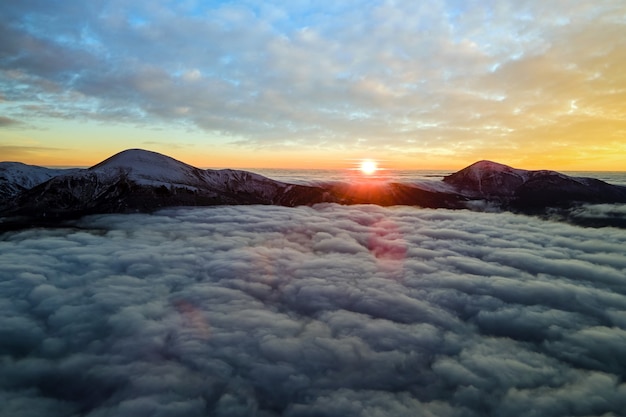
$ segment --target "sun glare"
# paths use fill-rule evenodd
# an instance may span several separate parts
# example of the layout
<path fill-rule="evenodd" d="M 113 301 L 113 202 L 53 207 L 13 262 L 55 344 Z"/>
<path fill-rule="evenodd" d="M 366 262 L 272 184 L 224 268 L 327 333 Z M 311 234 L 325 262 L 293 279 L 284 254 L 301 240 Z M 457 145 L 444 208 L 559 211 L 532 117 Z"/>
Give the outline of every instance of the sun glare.
<path fill-rule="evenodd" d="M 368 175 L 374 174 L 378 169 L 377 163 L 375 161 L 369 160 L 362 160 L 360 164 L 360 169 L 363 174 Z"/>

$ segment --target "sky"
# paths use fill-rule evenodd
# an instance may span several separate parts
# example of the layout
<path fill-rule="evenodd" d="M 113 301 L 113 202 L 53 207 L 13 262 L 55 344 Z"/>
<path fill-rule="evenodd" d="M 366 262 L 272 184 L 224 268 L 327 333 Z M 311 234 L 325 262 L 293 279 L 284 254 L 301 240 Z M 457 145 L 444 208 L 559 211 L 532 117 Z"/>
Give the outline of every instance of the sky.
<path fill-rule="evenodd" d="M 343 206 L 330 204 L 312 207 L 234 206 L 165 210 L 153 214 L 101 215 L 82 218 L 74 228 L 34 229 L 5 233 L 0 236 L 0 400 L 5 414 L 16 417 L 193 416 L 345 417 L 620 416 L 626 408 L 626 281 L 625 232 L 616 228 L 585 228 L 513 214 L 421 209 L 411 207 Z"/>
<path fill-rule="evenodd" d="M 199 167 L 344 168 L 359 158 L 375 159 L 382 167 L 408 169 L 459 169 L 484 158 L 526 169 L 593 170 L 626 170 L 626 4 L 623 0 L 423 1 L 365 0 L 328 1 L 286 0 L 197 1 L 113 0 L 77 1 L 22 0 L 0 2 L 0 159 L 42 165 L 89 166 L 129 147 L 158 151 Z"/>

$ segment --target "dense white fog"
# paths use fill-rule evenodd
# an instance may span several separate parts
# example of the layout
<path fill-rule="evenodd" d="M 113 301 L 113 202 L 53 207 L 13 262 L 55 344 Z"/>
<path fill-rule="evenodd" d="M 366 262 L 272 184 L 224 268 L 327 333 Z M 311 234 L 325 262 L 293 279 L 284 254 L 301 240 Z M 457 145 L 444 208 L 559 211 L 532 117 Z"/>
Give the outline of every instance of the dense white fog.
<path fill-rule="evenodd" d="M 250 206 L 166 210 L 153 215 L 105 215 L 86 218 L 70 229 L 33 229 L 0 235 L 0 401 L 3 416 L 260 416 L 619 416 L 626 407 L 626 230 L 613 228 L 590 229 L 513 214 L 364 206 L 321 205 L 301 208 Z"/>

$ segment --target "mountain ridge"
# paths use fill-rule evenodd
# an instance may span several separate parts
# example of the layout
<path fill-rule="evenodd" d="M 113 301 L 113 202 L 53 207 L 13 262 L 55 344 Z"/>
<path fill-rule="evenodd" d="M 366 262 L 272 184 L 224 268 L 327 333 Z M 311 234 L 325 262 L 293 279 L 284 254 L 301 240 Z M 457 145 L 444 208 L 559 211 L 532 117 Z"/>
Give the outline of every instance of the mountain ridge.
<path fill-rule="evenodd" d="M 472 198 L 478 198 L 498 201 L 512 208 L 540 208 L 547 205 L 554 206 L 561 206 L 577 202 L 597 203 L 626 202 L 626 187 L 612 185 L 595 178 L 569 176 L 556 171 L 548 170 L 528 170 L 518 169 L 491 161 L 483 160 L 475 163 L 457 172 L 445 177 L 443 181 L 452 186 L 462 194 Z"/>
<path fill-rule="evenodd" d="M 0 201 L 6 198 L 9 198 L 21 192 L 29 189 L 56 176 L 77 171 L 78 169 L 71 168 L 67 169 L 49 168 L 25 164 L 21 162 L 5 161 L 7 162 L 0 162 Z"/>
<path fill-rule="evenodd" d="M 12 224 L 49 224 L 90 214 L 107 213 L 150 212 L 164 207 L 257 204 L 292 206 L 325 203 L 351 204 L 408 205 L 431 208 L 474 209 L 484 204 L 518 212 L 536 214 L 551 208 L 566 208 L 583 203 L 626 203 L 626 187 L 614 185 L 592 178 L 568 176 L 555 171 L 543 170 L 532 171 L 519 169 L 488 160 L 479 161 L 430 185 L 420 184 L 363 182 L 355 183 L 327 183 L 316 185 L 298 185 L 274 180 L 252 172 L 232 169 L 204 170 L 159 153 L 140 149 L 126 149 L 91 167 L 84 169 L 56 170 L 10 162 L 0 162 L 0 231 Z"/>

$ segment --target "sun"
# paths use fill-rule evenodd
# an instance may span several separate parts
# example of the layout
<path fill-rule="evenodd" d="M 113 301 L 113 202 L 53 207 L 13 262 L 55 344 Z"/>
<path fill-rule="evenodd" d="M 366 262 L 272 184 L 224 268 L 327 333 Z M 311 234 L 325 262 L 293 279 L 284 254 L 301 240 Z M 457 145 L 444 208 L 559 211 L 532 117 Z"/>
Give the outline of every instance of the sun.
<path fill-rule="evenodd" d="M 362 160 L 360 164 L 360 170 L 363 174 L 367 175 L 371 175 L 375 173 L 378 169 L 377 163 L 375 161 L 371 160 Z"/>

